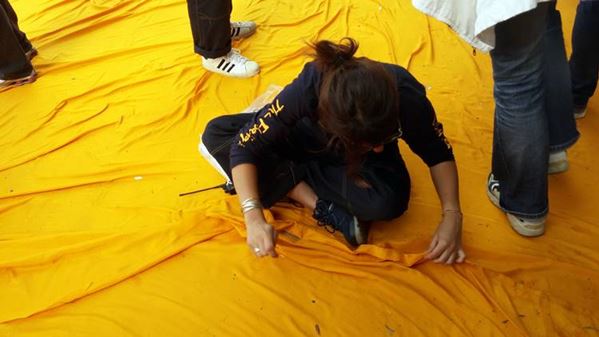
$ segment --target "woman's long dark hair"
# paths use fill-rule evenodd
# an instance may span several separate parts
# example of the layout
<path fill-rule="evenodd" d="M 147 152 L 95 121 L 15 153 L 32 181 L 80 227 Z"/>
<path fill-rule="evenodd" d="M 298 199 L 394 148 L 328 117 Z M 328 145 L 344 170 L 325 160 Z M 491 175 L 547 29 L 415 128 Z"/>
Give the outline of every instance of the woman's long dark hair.
<path fill-rule="evenodd" d="M 369 150 L 368 146 L 380 145 L 391 135 L 397 131 L 399 114 L 398 109 L 399 96 L 396 83 L 392 76 L 387 72 L 382 64 L 363 57 L 354 57 L 359 44 L 351 38 L 345 38 L 338 44 L 326 40 L 320 41 L 312 45 L 316 53 L 315 60 L 322 72 L 322 82 L 320 90 L 318 110 L 319 121 L 325 130 L 330 136 L 329 146 L 344 150 L 348 166 L 348 172 L 350 176 L 357 178 L 365 153 Z"/>

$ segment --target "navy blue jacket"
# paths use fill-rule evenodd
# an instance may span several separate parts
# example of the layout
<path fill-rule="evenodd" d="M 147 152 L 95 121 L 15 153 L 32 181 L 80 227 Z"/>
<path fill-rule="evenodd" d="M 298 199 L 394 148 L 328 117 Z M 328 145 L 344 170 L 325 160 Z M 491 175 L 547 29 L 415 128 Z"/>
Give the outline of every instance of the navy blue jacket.
<path fill-rule="evenodd" d="M 257 165 L 260 160 L 276 148 L 280 150 L 280 146 L 275 146 L 283 143 L 291 128 L 301 119 L 307 117 L 313 119 L 317 119 L 317 107 L 322 73 L 313 61 L 305 65 L 302 71 L 295 80 L 284 88 L 275 99 L 260 110 L 249 123 L 240 130 L 238 141 L 233 143 L 230 154 L 231 168 L 243 163 L 251 163 Z M 408 145 L 429 167 L 445 161 L 449 161 L 454 159 L 451 147 L 444 135 L 442 125 L 437 121 L 433 107 L 427 98 L 424 87 L 403 67 L 391 64 L 382 64 L 396 79 L 399 95 L 399 104 L 398 115 L 403 131 L 402 138 Z"/>

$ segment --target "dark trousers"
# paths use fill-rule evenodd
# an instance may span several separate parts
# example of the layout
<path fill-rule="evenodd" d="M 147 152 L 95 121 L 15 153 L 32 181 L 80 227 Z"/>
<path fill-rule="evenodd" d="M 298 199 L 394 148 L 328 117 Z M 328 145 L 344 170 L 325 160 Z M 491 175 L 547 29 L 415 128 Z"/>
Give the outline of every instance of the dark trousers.
<path fill-rule="evenodd" d="M 230 15 L 232 10 L 232 4 L 231 0 L 187 0 L 188 10 L 191 26 L 194 44 L 194 51 L 206 58 L 216 58 L 226 55 L 231 49 Z"/>
<path fill-rule="evenodd" d="M 578 6 L 572 36 L 572 52 L 570 60 L 570 68 L 572 76 L 572 82 L 573 102 L 576 107 L 585 107 L 589 99 L 593 94 L 597 86 L 599 67 L 599 0 L 582 0 Z"/>
<path fill-rule="evenodd" d="M 320 199 L 331 201 L 345 208 L 362 221 L 388 220 L 398 217 L 407 209 L 410 191 L 410 179 L 405 165 L 401 157 L 396 143 L 386 145 L 383 152 L 378 154 L 371 152 L 367 154 L 359 175 L 372 186 L 368 188 L 357 186 L 347 174 L 347 169 L 341 156 L 333 151 L 325 149 L 322 140 L 323 135 L 311 120 L 305 118 L 293 128 L 284 144 L 279 144 L 268 157 L 262 158 L 257 166 L 259 174 L 258 181 L 261 200 L 265 207 L 269 207 L 286 196 L 293 187 L 302 181 L 308 184 Z M 202 136 L 202 143 L 231 178 L 231 172 L 229 156 L 231 144 L 237 140 L 239 131 L 252 117 L 252 113 L 217 117 L 209 122 Z"/>
<path fill-rule="evenodd" d="M 33 69 L 30 63 L 24 53 L 32 48 L 32 47 L 25 34 L 18 28 L 18 19 L 15 12 L 7 0 L 0 0 L 0 79 L 7 80 L 19 78 L 29 75 Z"/>

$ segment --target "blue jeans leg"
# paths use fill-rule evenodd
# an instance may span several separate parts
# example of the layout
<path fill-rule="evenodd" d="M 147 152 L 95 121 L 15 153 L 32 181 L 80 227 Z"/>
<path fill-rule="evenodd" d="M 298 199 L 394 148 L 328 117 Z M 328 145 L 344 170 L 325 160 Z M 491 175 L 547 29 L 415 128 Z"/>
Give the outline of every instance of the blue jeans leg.
<path fill-rule="evenodd" d="M 545 104 L 548 121 L 549 131 L 549 150 L 551 153 L 567 149 L 575 143 L 579 137 L 573 112 L 573 110 L 570 69 L 568 65 L 563 36 L 560 12 L 555 9 L 556 2 L 550 2 L 547 14 L 543 47 L 544 61 L 544 68 Z"/>
<path fill-rule="evenodd" d="M 596 88 L 598 79 L 599 67 L 599 0 L 582 0 L 578 6 L 572 36 L 572 54 L 569 62 L 572 76 L 572 82 L 573 102 L 576 107 L 585 107 Z"/>
<path fill-rule="evenodd" d="M 541 3 L 535 9 L 517 16 L 495 26 L 496 38 L 496 47 L 491 53 L 493 69 L 495 102 L 494 137 L 492 161 L 492 171 L 500 183 L 500 205 L 506 211 L 525 218 L 536 218 L 546 215 L 548 211 L 547 188 L 547 173 L 549 150 L 549 132 L 547 111 L 545 106 L 544 63 L 544 37 L 548 7 L 548 3 Z"/>

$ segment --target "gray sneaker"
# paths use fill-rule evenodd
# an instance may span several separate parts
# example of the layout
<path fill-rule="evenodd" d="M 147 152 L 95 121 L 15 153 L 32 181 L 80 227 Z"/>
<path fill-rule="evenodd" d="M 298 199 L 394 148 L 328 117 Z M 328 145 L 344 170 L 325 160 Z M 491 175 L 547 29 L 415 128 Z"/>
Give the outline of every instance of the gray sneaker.
<path fill-rule="evenodd" d="M 256 24 L 251 21 L 242 21 L 238 22 L 231 22 L 231 40 L 239 40 L 251 36 L 256 30 Z"/>
<path fill-rule="evenodd" d="M 564 172 L 568 170 L 569 167 L 566 150 L 564 150 L 554 153 L 550 153 L 549 157 L 548 168 L 548 174 L 555 174 Z"/>
<path fill-rule="evenodd" d="M 533 237 L 543 235 L 545 231 L 546 216 L 538 218 L 531 219 L 519 217 L 519 216 L 506 212 L 507 219 L 513 229 L 522 236 Z M 500 198 L 500 186 L 499 181 L 495 179 L 493 174 L 491 173 L 488 178 L 487 185 L 487 194 L 491 202 L 497 207 L 503 210 L 501 207 L 499 202 Z"/>

